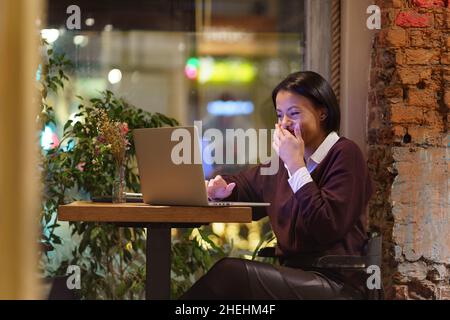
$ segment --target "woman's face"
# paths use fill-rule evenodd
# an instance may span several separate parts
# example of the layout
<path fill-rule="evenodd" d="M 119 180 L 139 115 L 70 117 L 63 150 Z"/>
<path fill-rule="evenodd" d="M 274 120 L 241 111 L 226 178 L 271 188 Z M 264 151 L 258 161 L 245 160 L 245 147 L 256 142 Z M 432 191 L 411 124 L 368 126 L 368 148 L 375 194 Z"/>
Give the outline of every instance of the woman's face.
<path fill-rule="evenodd" d="M 307 147 L 325 135 L 325 131 L 321 123 L 325 120 L 326 114 L 325 108 L 316 108 L 311 101 L 307 98 L 298 94 L 287 91 L 281 91 L 277 94 L 276 101 L 276 109 L 278 122 L 282 127 L 290 132 L 294 135 L 295 126 L 299 126 L 306 147 Z"/>

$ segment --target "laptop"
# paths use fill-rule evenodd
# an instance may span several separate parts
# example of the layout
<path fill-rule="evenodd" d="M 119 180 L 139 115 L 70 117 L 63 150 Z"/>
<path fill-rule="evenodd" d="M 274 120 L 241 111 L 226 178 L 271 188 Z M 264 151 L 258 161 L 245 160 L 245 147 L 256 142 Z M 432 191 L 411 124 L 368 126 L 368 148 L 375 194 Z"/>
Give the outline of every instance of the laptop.
<path fill-rule="evenodd" d="M 136 151 L 142 194 L 144 203 L 155 205 L 188 206 L 227 206 L 250 207 L 267 207 L 271 203 L 230 202 L 222 201 L 214 202 L 208 201 L 205 183 L 203 167 L 200 155 L 200 142 L 197 127 L 172 127 L 137 129 L 133 130 L 133 135 Z M 180 151 L 181 141 L 186 148 Z M 180 161 L 180 156 L 184 159 L 190 159 L 190 161 Z M 180 133 L 187 139 L 180 138 Z M 171 138 L 174 133 L 174 139 Z"/>

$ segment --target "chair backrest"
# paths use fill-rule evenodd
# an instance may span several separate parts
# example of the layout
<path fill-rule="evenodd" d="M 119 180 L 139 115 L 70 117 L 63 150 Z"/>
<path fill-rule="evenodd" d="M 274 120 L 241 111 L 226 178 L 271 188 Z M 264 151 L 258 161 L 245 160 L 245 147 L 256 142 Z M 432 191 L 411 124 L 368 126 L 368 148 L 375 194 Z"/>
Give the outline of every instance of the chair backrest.
<path fill-rule="evenodd" d="M 382 260 L 382 236 L 378 233 L 368 233 L 368 239 L 365 245 L 364 251 L 364 255 L 360 256 L 345 256 L 339 255 L 317 256 L 310 256 L 306 255 L 291 259 L 285 259 L 282 263 L 289 266 L 298 267 L 313 266 L 318 268 L 349 269 L 365 269 L 371 265 L 375 265 L 381 268 Z M 258 257 L 275 257 L 275 247 L 262 248 L 258 253 Z"/>
<path fill-rule="evenodd" d="M 378 233 L 369 233 L 369 237 L 367 241 L 365 253 L 366 260 L 366 264 L 369 266 L 372 265 L 376 265 L 381 268 L 382 258 L 382 236 Z"/>
<path fill-rule="evenodd" d="M 377 233 L 369 233 L 368 238 L 364 247 L 364 254 L 360 256 L 332 255 L 323 256 L 318 258 L 313 264 L 315 267 L 329 269 L 356 269 L 365 270 L 370 266 L 375 265 L 381 268 L 382 254 L 382 236 Z"/>
<path fill-rule="evenodd" d="M 321 269 L 357 270 L 366 272 L 367 268 L 370 266 L 378 266 L 381 270 L 382 260 L 382 236 L 378 233 L 369 233 L 364 249 L 364 255 L 358 256 L 347 256 L 331 255 L 318 257 L 316 256 L 304 256 L 293 259 L 285 259 L 281 264 L 292 267 L 313 267 Z M 384 299 L 384 290 L 381 283 L 381 288 L 376 290 L 369 290 L 367 294 L 367 299 L 372 300 L 377 300 Z M 275 253 L 273 246 L 259 251 L 258 256 L 263 257 L 273 257 Z"/>

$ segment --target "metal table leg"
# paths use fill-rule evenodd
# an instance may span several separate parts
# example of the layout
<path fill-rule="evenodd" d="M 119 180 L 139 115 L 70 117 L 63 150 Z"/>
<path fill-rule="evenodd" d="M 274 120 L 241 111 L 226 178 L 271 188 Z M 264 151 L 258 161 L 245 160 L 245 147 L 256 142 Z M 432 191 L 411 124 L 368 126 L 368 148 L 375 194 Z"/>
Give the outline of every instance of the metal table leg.
<path fill-rule="evenodd" d="M 170 226 L 163 226 L 147 225 L 147 232 L 146 263 L 146 283 L 145 287 L 147 300 L 161 300 L 170 299 L 171 265 L 171 230 Z"/>

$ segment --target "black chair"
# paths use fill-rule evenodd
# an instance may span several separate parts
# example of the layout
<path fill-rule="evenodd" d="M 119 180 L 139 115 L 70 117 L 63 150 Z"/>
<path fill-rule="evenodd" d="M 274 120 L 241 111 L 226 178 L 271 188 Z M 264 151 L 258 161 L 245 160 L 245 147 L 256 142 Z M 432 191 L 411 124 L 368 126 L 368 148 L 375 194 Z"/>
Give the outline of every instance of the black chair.
<path fill-rule="evenodd" d="M 66 275 L 67 276 L 48 277 L 41 279 L 45 287 L 49 288 L 48 293 L 46 299 L 49 300 L 79 300 L 75 290 L 68 289 L 67 284 L 67 279 L 70 277 Z M 54 247 L 49 244 L 45 243 L 39 243 L 41 253 L 47 253 L 54 250 Z"/>
<path fill-rule="evenodd" d="M 367 272 L 367 268 L 371 266 L 377 266 L 381 271 L 382 255 L 382 236 L 378 233 L 369 233 L 367 242 L 366 242 L 364 250 L 365 254 L 361 256 L 330 255 L 322 256 L 305 255 L 296 257 L 293 259 L 279 260 L 284 264 L 292 267 L 322 269 L 343 270 Z M 368 300 L 379 300 L 384 299 L 384 291 L 382 285 L 380 289 L 368 290 Z M 275 247 L 267 247 L 259 250 L 257 256 L 265 258 L 275 258 Z"/>
<path fill-rule="evenodd" d="M 50 290 L 46 300 L 79 300 L 75 290 L 70 290 L 67 286 L 67 282 L 68 276 L 59 276 L 61 277 L 47 278 L 43 281 L 50 285 Z"/>

